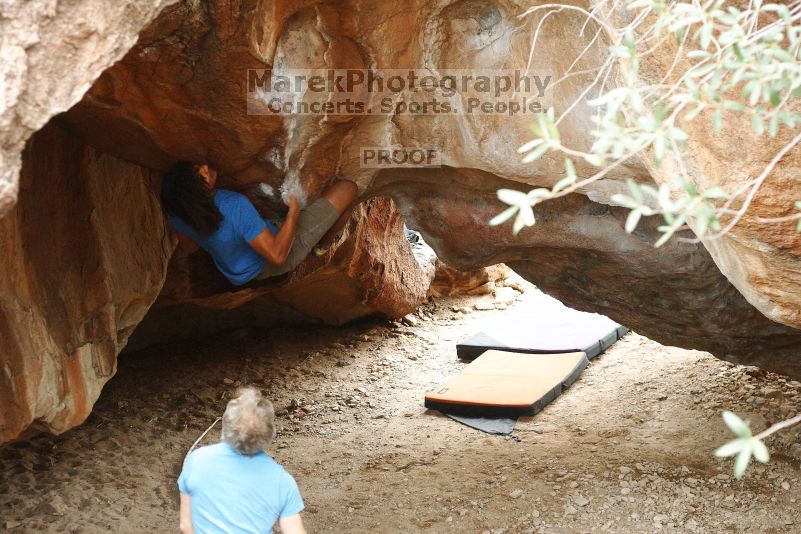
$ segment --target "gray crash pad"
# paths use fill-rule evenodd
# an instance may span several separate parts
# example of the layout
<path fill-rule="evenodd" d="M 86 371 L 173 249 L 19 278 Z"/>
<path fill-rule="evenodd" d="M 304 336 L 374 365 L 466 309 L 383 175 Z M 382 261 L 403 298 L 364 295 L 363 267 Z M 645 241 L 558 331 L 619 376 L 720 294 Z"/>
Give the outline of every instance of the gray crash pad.
<path fill-rule="evenodd" d="M 509 311 L 504 319 L 483 325 L 480 330 L 457 344 L 457 355 L 462 359 L 473 360 L 488 350 L 540 354 L 572 352 L 584 352 L 589 360 L 603 352 L 623 336 L 629 330 L 603 315 L 578 311 L 567 307 L 558 301 L 546 295 L 526 303 L 523 309 L 516 308 Z"/>

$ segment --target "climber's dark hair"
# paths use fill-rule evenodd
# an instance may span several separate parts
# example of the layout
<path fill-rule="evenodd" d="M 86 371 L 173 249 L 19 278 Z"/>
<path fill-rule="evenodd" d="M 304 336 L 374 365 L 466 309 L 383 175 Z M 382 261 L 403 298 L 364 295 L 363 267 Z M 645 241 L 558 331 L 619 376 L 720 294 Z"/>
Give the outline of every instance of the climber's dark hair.
<path fill-rule="evenodd" d="M 213 233 L 220 227 L 223 217 L 214 201 L 212 192 L 198 171 L 198 167 L 189 161 L 178 161 L 164 174 L 161 193 L 161 201 L 166 212 L 179 218 L 202 235 L 208 235 Z"/>

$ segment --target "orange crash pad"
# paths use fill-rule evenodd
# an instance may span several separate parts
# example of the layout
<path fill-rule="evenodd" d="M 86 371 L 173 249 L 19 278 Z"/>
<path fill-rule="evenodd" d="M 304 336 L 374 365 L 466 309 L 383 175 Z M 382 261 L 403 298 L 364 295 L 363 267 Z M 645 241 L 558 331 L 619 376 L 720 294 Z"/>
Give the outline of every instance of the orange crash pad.
<path fill-rule="evenodd" d="M 587 354 L 580 352 L 549 354 L 529 354 L 490 350 L 485 352 L 466 367 L 462 372 L 434 391 L 427 393 L 424 406 L 450 414 L 489 417 L 527 415 L 533 415 L 541 410 L 577 379 L 588 363 Z"/>

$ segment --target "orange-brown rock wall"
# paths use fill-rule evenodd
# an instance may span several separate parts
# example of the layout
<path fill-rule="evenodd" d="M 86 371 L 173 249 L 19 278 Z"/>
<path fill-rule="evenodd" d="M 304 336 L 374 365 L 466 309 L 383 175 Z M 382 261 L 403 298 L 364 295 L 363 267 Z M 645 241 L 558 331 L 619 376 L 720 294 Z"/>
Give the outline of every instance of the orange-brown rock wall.
<path fill-rule="evenodd" d="M 0 408 L 0 441 L 12 440 L 27 428 L 59 432 L 83 422 L 103 386 L 116 372 L 116 356 L 160 292 L 173 244 L 152 185 L 153 172 L 103 154 L 81 142 L 80 138 L 56 125 L 49 125 L 30 140 L 23 156 L 23 169 L 18 203 L 0 222 Z"/>

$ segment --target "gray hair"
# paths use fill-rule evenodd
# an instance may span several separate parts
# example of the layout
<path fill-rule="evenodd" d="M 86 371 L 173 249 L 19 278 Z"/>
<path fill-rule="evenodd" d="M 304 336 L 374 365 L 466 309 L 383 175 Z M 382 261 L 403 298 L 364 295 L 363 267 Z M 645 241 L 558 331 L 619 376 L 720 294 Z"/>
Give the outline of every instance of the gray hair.
<path fill-rule="evenodd" d="M 275 436 L 274 413 L 273 404 L 257 389 L 253 387 L 245 387 L 239 389 L 235 398 L 229 401 L 222 419 L 222 440 L 230 445 L 238 452 L 244 455 L 251 456 L 267 450 Z"/>

